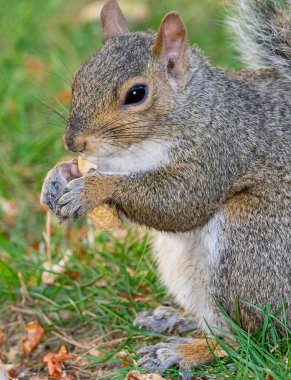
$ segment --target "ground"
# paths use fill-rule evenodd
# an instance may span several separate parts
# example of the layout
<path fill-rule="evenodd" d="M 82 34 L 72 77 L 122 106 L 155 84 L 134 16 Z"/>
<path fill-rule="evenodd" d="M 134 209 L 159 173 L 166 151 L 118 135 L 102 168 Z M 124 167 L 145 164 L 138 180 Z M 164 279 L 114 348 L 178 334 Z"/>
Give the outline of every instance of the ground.
<path fill-rule="evenodd" d="M 166 338 L 161 334 L 156 334 L 139 329 L 132 324 L 133 317 L 140 311 L 155 307 L 160 304 L 172 304 L 157 276 L 146 231 L 142 229 L 124 227 L 111 234 L 97 232 L 85 218 L 72 225 L 60 225 L 38 204 L 41 185 L 46 172 L 59 160 L 70 155 L 64 151 L 61 138 L 65 127 L 63 116 L 69 111 L 70 89 L 75 68 L 101 46 L 101 33 L 99 20 L 100 2 L 80 0 L 52 0 L 48 1 L 30 0 L 0 0 L 0 64 L 1 70 L 0 93 L 0 124 L 2 140 L 0 156 L 1 175 L 0 180 L 0 364 L 0 380 L 6 379 L 7 364 L 11 365 L 10 375 L 22 379 L 48 379 L 48 370 L 42 359 L 47 354 L 58 353 L 62 345 L 74 359 L 62 362 L 63 374 L 76 379 L 123 379 L 130 370 L 136 369 L 136 349 Z M 176 10 L 180 12 L 188 28 L 190 42 L 199 45 L 211 62 L 222 68 L 235 69 L 241 67 L 231 45 L 231 35 L 224 24 L 226 1 L 204 0 L 148 1 L 121 0 L 121 6 L 129 16 L 131 30 L 156 29 L 165 12 Z M 195 378 L 268 379 L 287 379 L 290 374 L 290 339 L 279 340 L 269 314 L 265 311 L 266 317 L 263 328 L 253 337 L 241 330 L 239 326 L 233 326 L 240 345 L 239 351 L 229 349 L 227 358 L 217 360 L 212 366 L 194 370 Z M 44 330 L 44 334 L 32 353 L 23 354 L 28 322 L 36 321 Z M 165 378 L 178 379 L 177 368 L 167 372 Z M 49 268 L 50 263 L 55 264 L 54 270 L 60 272 L 52 277 Z"/>

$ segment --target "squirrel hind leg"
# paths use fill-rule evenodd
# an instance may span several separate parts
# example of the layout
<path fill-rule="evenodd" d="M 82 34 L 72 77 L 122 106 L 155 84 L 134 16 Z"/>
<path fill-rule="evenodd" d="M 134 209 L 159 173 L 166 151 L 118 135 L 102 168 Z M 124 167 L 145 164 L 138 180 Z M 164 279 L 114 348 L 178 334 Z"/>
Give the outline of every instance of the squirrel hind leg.
<path fill-rule="evenodd" d="M 138 314 L 134 320 L 134 325 L 159 333 L 176 333 L 180 334 L 186 332 L 197 330 L 197 325 L 194 320 L 192 316 L 186 314 L 181 311 L 171 307 L 164 306 L 160 306 L 153 310 L 145 311 Z"/>
<path fill-rule="evenodd" d="M 174 365 L 179 365 L 179 380 L 188 380 L 192 379 L 191 369 L 202 365 L 209 364 L 214 360 L 211 350 L 216 354 L 221 355 L 222 351 L 216 341 L 212 339 L 199 338 L 195 339 L 178 337 L 170 339 L 168 342 L 155 344 L 157 345 L 147 347 L 136 352 L 143 357 L 139 358 L 138 364 L 143 370 L 158 373 L 162 373 L 167 369 Z"/>

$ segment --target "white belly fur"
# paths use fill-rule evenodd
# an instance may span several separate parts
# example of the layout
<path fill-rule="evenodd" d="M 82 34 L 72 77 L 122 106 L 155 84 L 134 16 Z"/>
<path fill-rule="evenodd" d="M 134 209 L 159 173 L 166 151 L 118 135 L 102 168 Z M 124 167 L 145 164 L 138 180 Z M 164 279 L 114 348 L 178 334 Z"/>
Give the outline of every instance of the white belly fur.
<path fill-rule="evenodd" d="M 194 315 L 197 320 L 198 327 L 204 331 L 209 332 L 205 320 L 209 323 L 210 326 L 225 327 L 224 323 L 215 311 L 212 298 L 210 294 L 210 268 L 214 268 L 219 260 L 219 242 L 221 235 L 221 225 L 223 217 L 222 213 L 217 213 L 206 225 L 193 231 L 184 233 L 176 233 L 154 232 L 153 250 L 158 263 L 158 266 L 163 282 L 179 304 L 188 312 Z"/>

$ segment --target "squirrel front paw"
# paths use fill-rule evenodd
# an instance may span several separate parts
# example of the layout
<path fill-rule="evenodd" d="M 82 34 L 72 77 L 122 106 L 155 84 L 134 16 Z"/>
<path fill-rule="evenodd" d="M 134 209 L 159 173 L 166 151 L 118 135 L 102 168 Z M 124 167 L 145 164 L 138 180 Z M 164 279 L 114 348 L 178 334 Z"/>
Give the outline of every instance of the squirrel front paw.
<path fill-rule="evenodd" d="M 47 205 L 51 211 L 56 212 L 57 202 L 56 204 L 57 199 L 66 187 L 68 183 L 72 180 L 81 176 L 81 174 L 78 169 L 78 165 L 76 160 L 73 160 L 69 162 L 63 162 L 58 164 L 52 169 L 48 173 L 46 177 L 42 187 L 40 200 L 41 204 Z"/>
<path fill-rule="evenodd" d="M 56 200 L 56 204 L 55 211 L 56 215 L 61 222 L 77 219 L 86 214 L 95 207 L 88 200 L 86 196 L 85 189 L 85 178 L 83 177 L 70 181 Z"/>

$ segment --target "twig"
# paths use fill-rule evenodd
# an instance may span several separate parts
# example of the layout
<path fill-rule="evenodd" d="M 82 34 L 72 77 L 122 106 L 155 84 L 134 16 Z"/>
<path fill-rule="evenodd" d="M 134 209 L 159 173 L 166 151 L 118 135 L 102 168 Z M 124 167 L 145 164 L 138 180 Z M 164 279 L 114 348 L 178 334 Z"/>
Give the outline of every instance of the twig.
<path fill-rule="evenodd" d="M 88 346 L 86 346 L 78 342 L 72 338 L 68 337 L 65 336 L 57 332 L 53 331 L 52 330 L 52 334 L 62 340 L 79 348 L 88 350 Z"/>
<path fill-rule="evenodd" d="M 52 266 L 51 247 L 51 215 L 50 211 L 47 211 L 46 218 L 46 232 L 45 236 L 46 244 L 46 248 L 47 258 L 49 265 L 50 269 Z"/>

